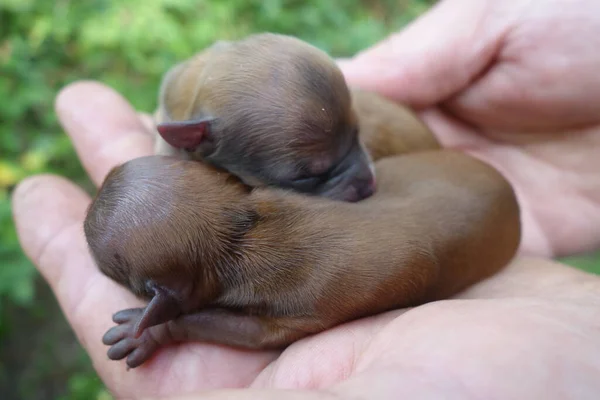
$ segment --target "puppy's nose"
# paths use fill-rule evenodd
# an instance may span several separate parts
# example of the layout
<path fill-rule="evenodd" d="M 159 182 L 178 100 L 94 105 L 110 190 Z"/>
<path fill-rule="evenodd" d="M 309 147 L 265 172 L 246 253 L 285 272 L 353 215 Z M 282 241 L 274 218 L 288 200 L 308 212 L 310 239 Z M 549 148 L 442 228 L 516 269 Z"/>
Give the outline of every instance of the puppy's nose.
<path fill-rule="evenodd" d="M 357 182 L 356 186 L 359 197 L 362 199 L 368 198 L 374 194 L 376 190 L 376 182 L 374 177 L 370 177 L 369 179 Z"/>

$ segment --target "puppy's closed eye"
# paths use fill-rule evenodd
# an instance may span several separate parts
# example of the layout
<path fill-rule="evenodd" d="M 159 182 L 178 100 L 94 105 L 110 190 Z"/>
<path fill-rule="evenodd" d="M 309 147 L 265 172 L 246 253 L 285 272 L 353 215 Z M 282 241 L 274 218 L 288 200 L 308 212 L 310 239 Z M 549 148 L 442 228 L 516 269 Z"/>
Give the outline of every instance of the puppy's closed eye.
<path fill-rule="evenodd" d="M 302 176 L 298 178 L 291 181 L 290 184 L 293 188 L 301 192 L 310 192 L 320 185 L 321 185 L 327 181 L 327 174 L 322 174 L 324 175 L 310 176 L 306 177 Z"/>

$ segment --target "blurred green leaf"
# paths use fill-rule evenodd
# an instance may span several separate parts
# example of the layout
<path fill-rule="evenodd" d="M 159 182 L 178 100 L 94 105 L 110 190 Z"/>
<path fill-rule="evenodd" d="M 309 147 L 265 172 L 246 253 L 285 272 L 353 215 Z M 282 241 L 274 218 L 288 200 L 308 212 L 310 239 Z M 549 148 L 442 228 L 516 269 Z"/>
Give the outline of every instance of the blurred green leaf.
<path fill-rule="evenodd" d="M 58 400 L 111 400 L 114 398 L 104 388 L 102 383 L 98 377 L 83 373 L 79 373 L 70 377 L 68 381 L 68 391 L 65 396 L 61 396 Z"/>
<path fill-rule="evenodd" d="M 7 191 L 0 189 L 0 258 L 4 264 L 0 270 L 0 310 L 2 306 L 2 299 L 7 298 L 20 305 L 29 305 L 33 299 L 33 278 L 35 271 L 32 265 L 22 254 L 19 248 L 18 240 L 12 224 L 12 215 L 10 203 Z"/>
<path fill-rule="evenodd" d="M 597 253 L 588 254 L 572 257 L 565 258 L 560 261 L 585 271 L 600 275 L 600 252 L 595 252 Z"/>

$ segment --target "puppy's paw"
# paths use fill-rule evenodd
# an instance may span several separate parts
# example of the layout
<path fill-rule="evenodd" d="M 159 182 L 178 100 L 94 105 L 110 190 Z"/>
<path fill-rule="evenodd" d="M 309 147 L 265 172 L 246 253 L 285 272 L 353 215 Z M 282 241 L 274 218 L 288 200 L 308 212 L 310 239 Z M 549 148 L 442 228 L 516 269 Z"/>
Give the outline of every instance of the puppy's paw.
<path fill-rule="evenodd" d="M 158 348 L 160 344 L 154 334 L 160 334 L 159 330 L 164 330 L 163 326 L 157 326 L 144 330 L 138 339 L 135 336 L 136 325 L 144 313 L 144 308 L 138 308 L 120 311 L 113 316 L 113 321 L 119 325 L 108 330 L 103 337 L 102 340 L 105 345 L 111 346 L 107 353 L 108 357 L 112 360 L 120 360 L 127 357 L 126 363 L 129 368 L 135 368 L 142 364 L 150 358 Z M 152 329 L 158 332 L 151 332 Z"/>

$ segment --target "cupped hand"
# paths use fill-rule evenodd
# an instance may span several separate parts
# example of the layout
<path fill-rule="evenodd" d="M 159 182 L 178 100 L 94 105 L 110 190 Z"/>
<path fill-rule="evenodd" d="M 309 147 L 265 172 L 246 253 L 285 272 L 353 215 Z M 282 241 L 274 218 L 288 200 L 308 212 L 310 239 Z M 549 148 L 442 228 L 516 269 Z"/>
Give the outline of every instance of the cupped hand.
<path fill-rule="evenodd" d="M 600 246 L 600 85 L 600 51 L 600 1 L 589 0 L 442 0 L 419 20 L 377 45 L 340 64 L 350 84 L 378 92 L 419 109 L 423 118 L 445 146 L 466 151 L 488 162 L 504 173 L 516 189 L 523 212 L 524 237 L 522 248 L 524 255 L 563 256 L 596 249 Z"/>
<path fill-rule="evenodd" d="M 117 398 L 149 398 L 153 397 L 297 399 L 364 398 L 531 398 L 557 399 L 577 395 L 578 399 L 595 398 L 600 391 L 600 318 L 600 278 L 551 262 L 531 260 L 518 260 L 501 273 L 452 299 L 407 310 L 400 310 L 346 324 L 298 342 L 281 352 L 250 352 L 210 344 L 188 343 L 162 349 L 144 366 L 127 371 L 124 362 L 109 361 L 101 337 L 112 325 L 111 316 L 116 311 L 141 305 L 133 296 L 100 273 L 90 257 L 81 227 L 90 197 L 71 182 L 57 176 L 37 176 L 26 180 L 15 190 L 13 207 L 20 240 L 25 251 L 51 286 L 64 312 L 103 381 Z M 80 82 L 67 87 L 57 98 L 57 112 L 92 180 L 98 185 L 114 165 L 152 152 L 151 124 L 147 116 L 137 114 L 125 100 L 110 88 L 94 82 Z M 215 390 L 199 396 L 202 390 Z"/>

